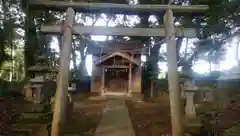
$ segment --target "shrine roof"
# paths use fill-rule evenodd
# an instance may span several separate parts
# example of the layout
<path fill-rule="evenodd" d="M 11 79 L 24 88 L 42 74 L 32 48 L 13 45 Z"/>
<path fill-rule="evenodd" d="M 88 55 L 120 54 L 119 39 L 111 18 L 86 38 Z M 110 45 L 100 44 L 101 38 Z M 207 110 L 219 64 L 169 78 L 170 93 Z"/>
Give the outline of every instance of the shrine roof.
<path fill-rule="evenodd" d="M 97 65 L 103 63 L 105 61 L 110 59 L 111 58 L 116 57 L 114 56 L 119 56 L 137 65 L 138 66 L 140 66 L 140 63 L 127 54 L 125 53 L 117 52 L 116 52 L 109 54 L 105 55 L 98 59 L 99 60 L 94 61 L 94 64 Z"/>

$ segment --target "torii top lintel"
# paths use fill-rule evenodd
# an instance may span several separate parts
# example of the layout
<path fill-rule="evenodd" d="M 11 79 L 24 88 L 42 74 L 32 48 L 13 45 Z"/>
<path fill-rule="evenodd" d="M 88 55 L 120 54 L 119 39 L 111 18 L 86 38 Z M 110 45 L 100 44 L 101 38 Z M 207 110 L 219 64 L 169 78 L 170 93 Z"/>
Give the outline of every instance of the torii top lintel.
<path fill-rule="evenodd" d="M 77 2 L 59 1 L 55 1 L 45 0 L 47 1 L 39 0 L 29 0 L 28 5 L 29 3 L 30 8 L 37 9 L 46 9 L 60 11 L 65 11 L 68 7 L 72 7 L 75 10 L 81 12 L 88 12 L 92 13 L 97 12 L 104 13 L 125 14 L 138 14 L 142 13 L 157 14 L 162 13 L 168 9 L 169 7 L 168 5 L 149 5 L 145 4 L 137 5 L 122 4 L 106 3 L 95 3 Z M 170 8 L 172 9 L 174 13 L 179 13 L 179 14 L 183 13 L 194 14 L 200 14 L 205 12 L 210 8 L 206 5 L 189 5 L 185 6 L 179 5 L 171 5 Z"/>

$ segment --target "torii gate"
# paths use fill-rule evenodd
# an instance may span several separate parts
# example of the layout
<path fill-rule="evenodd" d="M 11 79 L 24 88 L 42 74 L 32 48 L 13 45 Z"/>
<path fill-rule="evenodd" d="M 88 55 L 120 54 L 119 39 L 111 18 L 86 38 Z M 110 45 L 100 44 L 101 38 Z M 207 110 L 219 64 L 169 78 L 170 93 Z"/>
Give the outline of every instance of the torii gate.
<path fill-rule="evenodd" d="M 32 7 L 36 9 L 39 8 L 44 8 L 56 10 L 66 10 L 66 18 L 63 26 L 42 26 L 41 31 L 48 33 L 63 33 L 63 41 L 60 60 L 59 75 L 57 83 L 55 109 L 53 118 L 51 136 L 62 136 L 62 131 L 64 120 L 66 103 L 67 97 L 68 83 L 70 58 L 72 39 L 72 34 L 92 34 L 113 35 L 136 36 L 166 36 L 167 48 L 168 74 L 171 113 L 172 131 L 172 136 L 183 136 L 183 124 L 180 112 L 180 90 L 178 82 L 177 62 L 176 45 L 175 36 L 183 36 L 191 38 L 196 37 L 196 30 L 192 28 L 174 28 L 173 19 L 173 12 L 180 13 L 187 13 L 196 12 L 200 13 L 208 10 L 208 6 L 200 5 L 190 6 L 172 5 L 174 6 L 164 5 L 135 5 L 121 4 L 99 3 L 68 2 L 64 1 L 53 1 L 31 0 L 29 2 L 30 8 Z M 113 27 L 115 28 L 107 27 L 85 26 L 74 24 L 74 10 L 88 12 L 106 12 L 111 11 L 114 13 L 131 13 L 146 12 L 157 13 L 166 11 L 164 18 L 164 30 L 162 25 L 161 28 L 123 28 Z"/>

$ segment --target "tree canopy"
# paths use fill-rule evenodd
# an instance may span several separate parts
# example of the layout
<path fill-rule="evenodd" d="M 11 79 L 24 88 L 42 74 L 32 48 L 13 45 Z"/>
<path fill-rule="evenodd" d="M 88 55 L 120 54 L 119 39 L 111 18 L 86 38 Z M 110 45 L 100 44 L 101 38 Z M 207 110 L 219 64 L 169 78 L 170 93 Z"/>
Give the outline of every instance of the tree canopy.
<path fill-rule="evenodd" d="M 40 50 L 50 58 L 50 65 L 58 65 L 59 52 L 50 47 L 53 39 L 52 35 L 45 36 L 39 32 L 39 27 L 44 23 L 52 24 L 58 23 L 62 23 L 65 14 L 61 12 L 41 10 L 43 11 L 29 11 L 26 1 L 22 0 L 1 0 L 0 3 L 1 7 L 0 18 L 0 64 L 1 70 L 0 74 L 1 78 L 8 80 L 20 80 L 24 79 L 26 69 L 30 66 L 35 64 L 36 52 Z M 231 38 L 236 37 L 239 39 L 239 30 L 238 30 L 240 14 L 240 0 L 171 0 L 169 3 L 169 0 L 131 0 L 127 1 L 111 0 L 93 0 L 89 2 L 103 2 L 129 4 L 176 4 L 180 5 L 197 4 L 204 4 L 209 5 L 209 9 L 205 15 L 191 17 L 183 15 L 175 17 L 176 25 L 189 26 L 193 26 L 199 30 L 198 41 L 189 43 L 191 39 L 187 39 L 180 37 L 177 40 L 177 47 L 179 66 L 183 66 L 187 69 L 191 68 L 193 61 L 200 58 L 212 62 L 221 59 L 222 54 L 224 54 L 224 46 Z M 113 26 L 136 27 L 140 26 L 149 27 L 156 27 L 160 24 L 162 24 L 162 15 L 156 16 L 158 15 L 121 15 L 107 14 L 77 13 L 76 22 L 89 25 L 100 25 Z M 158 37 L 129 37 L 109 36 L 104 40 L 140 40 L 147 45 L 146 48 L 150 47 L 150 53 L 148 60 L 151 64 L 148 68 L 156 74 L 157 64 L 160 59 L 164 60 L 166 54 L 164 52 L 160 53 L 158 52 L 165 44 L 155 44 L 154 46 L 150 46 L 152 42 L 157 43 L 163 39 Z M 85 60 L 87 53 L 85 52 L 87 47 L 92 45 L 97 46 L 102 46 L 92 43 L 91 35 L 87 35 L 83 36 L 74 36 L 72 58 L 74 73 L 79 73 L 79 71 L 85 71 Z M 55 37 L 59 44 L 61 40 L 60 36 Z M 80 72 L 80 77 L 85 72 Z M 60 43 L 58 48 L 61 48 Z"/>

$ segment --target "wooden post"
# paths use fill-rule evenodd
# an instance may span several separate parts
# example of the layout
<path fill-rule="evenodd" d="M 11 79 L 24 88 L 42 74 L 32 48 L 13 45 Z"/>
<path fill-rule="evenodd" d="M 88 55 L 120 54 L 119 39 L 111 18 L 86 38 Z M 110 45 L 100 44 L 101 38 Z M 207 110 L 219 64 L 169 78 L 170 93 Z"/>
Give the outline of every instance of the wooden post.
<path fill-rule="evenodd" d="M 150 93 L 150 98 L 153 98 L 154 94 L 154 90 L 153 86 L 154 88 L 153 80 L 151 80 Z"/>
<path fill-rule="evenodd" d="M 103 95 L 105 91 L 105 68 L 102 68 L 102 77 L 101 81 L 102 79 L 101 83 L 102 81 L 101 86 L 101 95 Z"/>
<path fill-rule="evenodd" d="M 173 13 L 171 9 L 168 9 L 165 14 L 164 17 L 164 22 L 166 34 L 167 41 L 167 52 L 168 72 L 168 84 L 169 88 L 170 104 L 171 115 L 172 131 L 172 136 L 183 136 L 184 133 L 183 128 L 181 109 L 180 93 L 179 80 L 177 68 L 177 62 L 176 45 L 175 34 L 173 20 Z"/>
<path fill-rule="evenodd" d="M 72 47 L 71 48 L 72 40 L 72 26 L 74 22 L 74 12 L 72 8 L 68 8 L 66 12 L 67 12 L 66 19 L 64 25 L 63 38 L 63 42 L 61 51 L 60 62 L 59 73 L 57 83 L 56 97 L 55 101 L 53 118 L 52 125 L 51 136 L 63 136 L 63 131 L 62 133 L 64 122 L 66 120 L 64 120 L 66 112 L 67 100 L 67 95 L 68 87 L 69 75 L 70 55 Z"/>
<path fill-rule="evenodd" d="M 129 74 L 128 87 L 128 95 L 131 95 L 132 83 L 132 63 L 133 62 L 129 61 L 130 65 L 129 63 Z"/>

